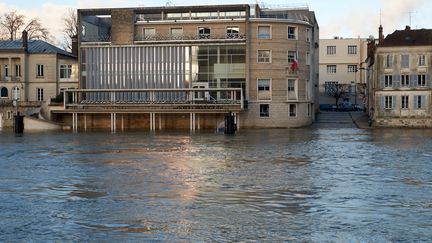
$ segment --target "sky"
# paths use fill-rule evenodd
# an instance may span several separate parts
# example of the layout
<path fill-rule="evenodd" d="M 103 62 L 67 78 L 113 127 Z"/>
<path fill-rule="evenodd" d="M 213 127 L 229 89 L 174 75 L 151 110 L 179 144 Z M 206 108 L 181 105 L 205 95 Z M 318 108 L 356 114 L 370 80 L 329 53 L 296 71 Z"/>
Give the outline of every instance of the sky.
<path fill-rule="evenodd" d="M 384 30 L 384 35 L 390 34 L 397 29 L 404 29 L 406 25 L 410 25 L 411 18 L 411 28 L 427 28 L 432 29 L 432 16 L 430 12 L 432 9 L 432 1 L 428 0 L 328 0 L 305 0 L 302 2 L 298 0 L 293 1 L 259 0 L 200 0 L 200 5 L 248 3 L 251 4 L 257 3 L 266 7 L 285 7 L 308 6 L 310 11 L 314 11 L 320 28 L 320 39 L 331 38 L 336 36 L 346 38 L 356 38 L 358 37 L 367 38 L 371 35 L 378 38 L 378 26 L 382 23 Z M 176 6 L 193 5 L 197 2 L 192 0 L 78 0 L 0 0 L 0 15 L 15 10 L 24 15 L 29 19 L 35 17 L 40 18 L 42 24 L 48 28 L 57 41 L 61 41 L 62 37 L 61 31 L 63 27 L 62 19 L 69 9 L 115 7 L 134 7 L 159 6 L 169 4 Z"/>

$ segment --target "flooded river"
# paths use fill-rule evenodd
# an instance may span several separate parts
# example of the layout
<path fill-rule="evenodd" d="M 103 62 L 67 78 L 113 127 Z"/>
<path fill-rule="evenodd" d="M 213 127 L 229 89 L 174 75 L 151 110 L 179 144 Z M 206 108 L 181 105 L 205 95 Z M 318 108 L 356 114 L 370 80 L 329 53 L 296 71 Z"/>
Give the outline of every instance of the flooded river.
<path fill-rule="evenodd" d="M 423 242 L 432 240 L 432 130 L 399 130 L 321 129 L 276 130 L 243 130 L 234 137 L 209 133 L 169 132 L 155 133 L 137 132 L 110 134 L 106 132 L 70 133 L 27 133 L 22 137 L 16 137 L 10 132 L 0 132 L 0 242 L 50 242 L 140 242 L 144 241 L 195 242 L 279 241 L 296 242 Z"/>

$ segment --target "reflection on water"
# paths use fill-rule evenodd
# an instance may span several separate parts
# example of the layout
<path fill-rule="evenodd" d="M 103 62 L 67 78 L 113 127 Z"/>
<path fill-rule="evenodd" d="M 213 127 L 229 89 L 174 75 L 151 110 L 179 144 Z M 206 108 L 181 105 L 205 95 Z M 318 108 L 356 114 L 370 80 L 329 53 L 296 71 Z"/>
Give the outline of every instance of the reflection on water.
<path fill-rule="evenodd" d="M 30 134 L 18 137 L 6 132 L 0 133 L 0 241 L 144 241 L 259 241 L 372 242 L 429 241 L 432 237 L 432 130 L 378 130 L 368 131 L 356 129 L 297 129 L 293 130 L 249 130 L 235 136 L 227 136 L 203 133 L 190 134 L 182 133 L 126 133 L 122 134 L 88 133 L 75 135 L 70 133 Z"/>

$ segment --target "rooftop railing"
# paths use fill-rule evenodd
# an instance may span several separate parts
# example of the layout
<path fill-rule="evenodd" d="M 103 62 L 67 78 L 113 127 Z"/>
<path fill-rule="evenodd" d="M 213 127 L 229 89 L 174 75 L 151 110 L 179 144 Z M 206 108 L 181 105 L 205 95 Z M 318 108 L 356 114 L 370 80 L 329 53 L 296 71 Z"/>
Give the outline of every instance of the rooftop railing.
<path fill-rule="evenodd" d="M 192 33 L 188 34 L 179 35 L 161 34 L 147 35 L 139 34 L 135 35 L 135 41 L 151 42 L 164 41 L 209 41 L 216 40 L 239 41 L 243 41 L 246 39 L 246 35 L 243 33 L 236 33 L 214 34 L 195 34 Z"/>

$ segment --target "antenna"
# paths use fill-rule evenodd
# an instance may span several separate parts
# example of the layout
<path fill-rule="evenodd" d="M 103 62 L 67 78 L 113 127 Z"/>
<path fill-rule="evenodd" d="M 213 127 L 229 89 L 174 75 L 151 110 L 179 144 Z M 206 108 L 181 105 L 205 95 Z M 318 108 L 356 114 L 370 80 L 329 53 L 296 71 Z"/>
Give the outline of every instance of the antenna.
<path fill-rule="evenodd" d="M 381 26 L 382 24 L 382 9 L 380 9 L 380 15 L 379 13 L 380 21 L 379 20 L 380 24 Z"/>
<path fill-rule="evenodd" d="M 409 26 L 411 27 L 412 18 L 414 14 L 417 14 L 417 11 L 410 11 L 408 12 L 409 16 Z"/>

